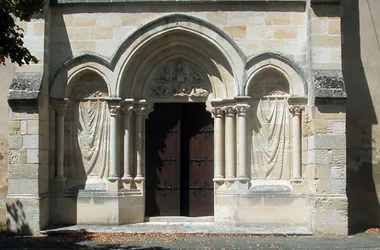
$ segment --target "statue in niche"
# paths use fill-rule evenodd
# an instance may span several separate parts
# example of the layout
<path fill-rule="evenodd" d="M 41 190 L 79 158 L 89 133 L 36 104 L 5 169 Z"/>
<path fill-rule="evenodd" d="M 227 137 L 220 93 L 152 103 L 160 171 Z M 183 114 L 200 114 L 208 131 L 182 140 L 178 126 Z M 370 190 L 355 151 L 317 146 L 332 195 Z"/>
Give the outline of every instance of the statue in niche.
<path fill-rule="evenodd" d="M 290 180 L 290 158 L 291 154 L 289 117 L 287 96 L 288 98 L 288 82 L 280 73 L 274 70 L 266 70 L 254 78 L 255 83 L 251 91 L 253 99 L 251 104 L 252 130 L 252 148 L 251 152 L 252 166 L 252 179 Z"/>
<path fill-rule="evenodd" d="M 165 66 L 155 79 L 154 82 L 150 88 L 152 97 L 166 98 L 169 97 L 186 97 L 203 98 L 207 98 L 209 92 L 207 89 L 207 79 L 201 71 L 195 67 L 188 64 L 181 60 L 176 60 L 178 61 L 172 62 Z"/>
<path fill-rule="evenodd" d="M 82 77 L 77 81 L 72 89 L 69 99 L 71 100 L 67 115 L 65 117 L 66 138 L 65 143 L 65 163 L 68 173 L 68 177 L 73 179 L 89 177 L 96 178 L 104 178 L 108 177 L 109 165 L 109 115 L 106 101 L 103 99 L 109 95 L 104 80 L 99 77 L 94 77 L 90 75 Z"/>

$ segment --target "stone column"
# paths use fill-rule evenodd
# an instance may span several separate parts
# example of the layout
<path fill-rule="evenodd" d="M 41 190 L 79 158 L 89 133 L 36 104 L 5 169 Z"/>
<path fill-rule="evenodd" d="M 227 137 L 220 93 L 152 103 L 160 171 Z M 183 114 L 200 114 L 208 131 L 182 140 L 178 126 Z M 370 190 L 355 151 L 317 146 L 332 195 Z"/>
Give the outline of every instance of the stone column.
<path fill-rule="evenodd" d="M 225 148 L 225 143 L 224 124 L 224 111 L 222 107 L 216 107 L 212 109 L 212 113 L 214 117 L 214 181 L 219 181 L 224 180 L 225 168 L 225 156 L 224 152 Z"/>
<path fill-rule="evenodd" d="M 64 175 L 64 163 L 65 137 L 64 130 L 65 132 L 65 115 L 67 111 L 68 107 L 68 101 L 66 100 L 62 100 L 60 101 L 55 101 L 54 104 L 54 109 L 56 110 L 57 114 L 57 122 L 56 126 L 57 130 L 57 139 L 56 158 L 57 156 L 56 176 L 55 180 L 58 181 L 65 181 L 66 179 Z"/>
<path fill-rule="evenodd" d="M 131 139 L 131 135 L 132 131 L 131 131 L 133 115 L 133 103 L 129 102 L 125 102 L 123 106 L 124 120 L 124 174 L 122 178 L 122 180 L 129 181 L 133 180 L 131 170 L 132 172 L 131 165 L 131 146 L 132 142 Z"/>
<path fill-rule="evenodd" d="M 238 177 L 241 180 L 249 180 L 247 172 L 247 156 L 248 152 L 247 147 L 247 136 L 246 121 L 247 111 L 249 107 L 249 105 L 245 104 L 240 104 L 236 106 L 236 110 L 238 118 L 238 130 L 239 132 L 238 137 L 239 153 L 238 158 L 239 160 Z"/>
<path fill-rule="evenodd" d="M 225 151 L 226 173 L 226 180 L 228 181 L 232 181 L 236 179 L 236 116 L 236 112 L 235 107 L 225 107 L 226 122 L 225 123 Z"/>
<path fill-rule="evenodd" d="M 120 104 L 120 100 L 116 99 L 110 99 L 106 101 L 108 101 L 108 105 L 110 114 L 110 170 L 108 180 L 113 181 L 120 180 L 120 169 L 119 156 L 120 152 L 118 136 L 118 130 L 119 126 L 118 122 L 118 118 L 120 111 L 121 107 Z"/>
<path fill-rule="evenodd" d="M 145 179 L 144 174 L 145 176 L 145 119 L 147 119 L 150 112 L 153 111 L 152 106 L 144 101 L 139 103 L 138 103 L 135 108 L 136 120 L 136 154 L 137 152 L 136 159 L 136 174 L 135 181 L 141 181 Z"/>
<path fill-rule="evenodd" d="M 302 169 L 302 152 L 301 139 L 302 141 L 301 134 L 301 116 L 303 109 L 304 111 L 304 106 L 300 105 L 293 105 L 289 107 L 289 109 L 293 116 L 293 129 L 292 127 L 293 135 L 293 139 L 292 137 L 293 143 L 293 156 L 292 181 L 298 182 L 301 180 L 302 176 L 301 177 Z"/>

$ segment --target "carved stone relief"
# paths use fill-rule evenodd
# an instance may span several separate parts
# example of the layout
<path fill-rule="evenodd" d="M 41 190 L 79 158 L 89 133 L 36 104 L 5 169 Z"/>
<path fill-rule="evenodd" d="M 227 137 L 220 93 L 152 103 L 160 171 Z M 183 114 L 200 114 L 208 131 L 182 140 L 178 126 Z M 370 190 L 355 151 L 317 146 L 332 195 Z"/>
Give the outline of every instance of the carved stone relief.
<path fill-rule="evenodd" d="M 289 91 L 289 85 L 285 77 L 280 73 L 274 70 L 267 70 L 260 73 L 253 79 L 254 83 L 251 89 L 252 96 L 251 109 L 252 146 L 251 153 L 252 179 L 290 180 L 291 166 L 290 162 L 291 158 L 289 112 L 287 99 Z"/>
<path fill-rule="evenodd" d="M 69 97 L 71 101 L 65 117 L 65 168 L 68 172 L 67 174 L 68 178 L 83 178 L 87 177 L 98 178 L 107 178 L 109 173 L 109 117 L 112 112 L 104 98 L 108 96 L 108 91 L 105 83 L 102 78 L 96 75 L 91 74 L 80 77 L 74 84 Z"/>
<path fill-rule="evenodd" d="M 183 60 L 177 60 L 170 63 L 161 68 L 155 76 L 151 79 L 149 84 L 150 94 L 151 97 L 159 98 L 176 97 L 208 98 L 207 97 L 209 93 L 208 86 L 208 79 L 206 75 L 202 70 L 188 63 Z"/>

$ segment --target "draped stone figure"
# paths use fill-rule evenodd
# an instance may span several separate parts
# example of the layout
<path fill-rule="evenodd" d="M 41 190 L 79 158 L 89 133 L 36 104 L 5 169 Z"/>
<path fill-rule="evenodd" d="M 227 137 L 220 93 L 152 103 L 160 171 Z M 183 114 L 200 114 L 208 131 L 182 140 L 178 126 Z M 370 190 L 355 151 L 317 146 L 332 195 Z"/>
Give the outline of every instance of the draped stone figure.
<path fill-rule="evenodd" d="M 260 100 L 257 105 L 257 109 L 255 114 L 253 114 L 254 119 L 253 123 L 252 146 L 253 172 L 256 178 L 263 179 L 290 179 L 290 167 L 288 166 L 289 154 L 290 153 L 286 148 L 286 144 L 290 142 L 287 139 L 288 120 L 287 101 L 286 99 L 268 99 L 266 100 Z"/>
<path fill-rule="evenodd" d="M 290 135 L 288 104 L 288 84 L 285 78 L 279 73 L 274 70 L 266 70 L 260 74 L 255 78 L 256 82 L 253 88 L 251 108 L 251 116 L 252 136 L 251 141 L 252 145 L 251 156 L 251 162 L 252 179 L 264 179 L 279 180 L 289 180 L 291 175 L 291 169 L 290 162 L 291 158 Z"/>
<path fill-rule="evenodd" d="M 83 178 L 87 177 L 98 178 L 104 178 L 108 177 L 109 169 L 109 113 L 107 103 L 104 99 L 108 94 L 104 84 L 97 79 L 92 79 L 92 81 L 77 82 L 77 86 L 73 87 L 70 104 L 65 124 L 66 130 L 66 141 L 65 145 L 66 151 L 65 163 L 69 178 Z"/>

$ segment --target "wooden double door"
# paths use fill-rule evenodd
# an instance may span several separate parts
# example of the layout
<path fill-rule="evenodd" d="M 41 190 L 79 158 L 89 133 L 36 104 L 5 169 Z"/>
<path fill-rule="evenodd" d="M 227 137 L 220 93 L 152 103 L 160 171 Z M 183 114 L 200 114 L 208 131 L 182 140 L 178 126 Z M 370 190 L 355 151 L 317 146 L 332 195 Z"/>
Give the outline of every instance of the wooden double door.
<path fill-rule="evenodd" d="M 213 154 L 213 122 L 210 114 L 205 109 L 205 103 L 172 103 L 168 104 L 155 104 L 154 111 L 149 116 L 146 126 L 146 216 L 204 216 L 213 215 L 214 205 L 213 173 L 214 169 Z"/>

